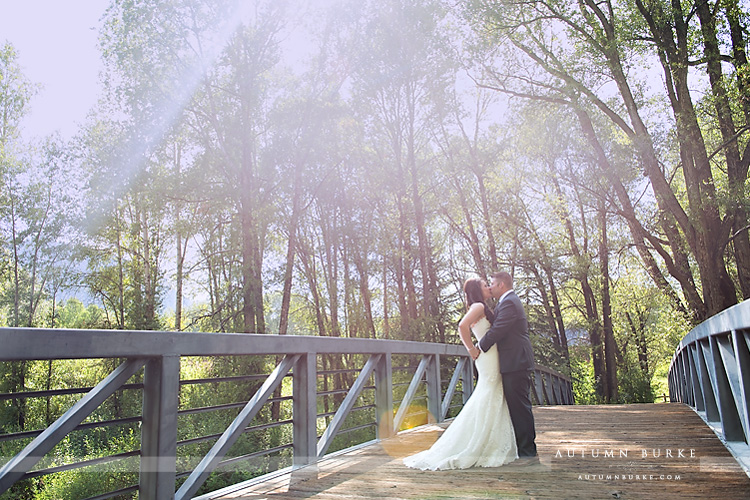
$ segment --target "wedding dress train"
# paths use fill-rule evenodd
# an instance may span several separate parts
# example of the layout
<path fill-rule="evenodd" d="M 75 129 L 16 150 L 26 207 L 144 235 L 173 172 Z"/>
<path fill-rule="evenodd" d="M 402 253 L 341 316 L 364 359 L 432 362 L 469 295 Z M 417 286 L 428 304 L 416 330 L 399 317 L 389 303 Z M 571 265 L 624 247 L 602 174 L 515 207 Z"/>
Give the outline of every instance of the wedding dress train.
<path fill-rule="evenodd" d="M 476 366 L 479 374 L 477 384 L 473 393 L 463 408 L 453 421 L 431 448 L 408 457 L 404 458 L 404 464 L 409 467 L 425 470 L 463 469 L 475 466 L 488 467 L 497 467 L 513 461 L 518 457 L 514 431 L 508 408 L 505 400 L 497 350 L 497 346 L 493 346 L 490 350 L 480 355 L 476 361 Z M 471 329 L 478 340 L 488 331 L 490 324 L 486 318 L 482 318 Z"/>

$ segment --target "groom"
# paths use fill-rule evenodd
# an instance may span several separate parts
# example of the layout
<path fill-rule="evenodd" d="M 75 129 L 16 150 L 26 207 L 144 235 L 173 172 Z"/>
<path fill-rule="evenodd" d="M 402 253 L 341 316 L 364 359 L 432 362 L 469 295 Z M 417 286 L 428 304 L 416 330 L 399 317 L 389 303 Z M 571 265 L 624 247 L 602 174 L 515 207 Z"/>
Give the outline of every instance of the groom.
<path fill-rule="evenodd" d="M 490 294 L 494 298 L 500 298 L 494 310 L 495 318 L 491 327 L 470 352 L 475 360 L 481 352 L 486 352 L 496 343 L 499 356 L 500 370 L 502 374 L 504 391 L 515 433 L 520 461 L 532 462 L 538 460 L 535 441 L 535 430 L 530 397 L 531 373 L 535 365 L 532 347 L 529 337 L 527 319 L 520 300 L 513 290 L 512 278 L 508 272 L 498 272 L 491 276 Z"/>

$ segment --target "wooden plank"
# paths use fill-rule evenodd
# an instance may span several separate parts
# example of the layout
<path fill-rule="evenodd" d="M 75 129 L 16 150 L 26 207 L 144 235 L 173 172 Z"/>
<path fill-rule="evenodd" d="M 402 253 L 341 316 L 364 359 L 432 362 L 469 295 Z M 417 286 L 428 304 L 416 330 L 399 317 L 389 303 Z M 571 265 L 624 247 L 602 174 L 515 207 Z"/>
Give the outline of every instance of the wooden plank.
<path fill-rule="evenodd" d="M 422 471 L 406 468 L 402 463 L 403 457 L 429 447 L 448 424 L 422 426 L 365 448 L 350 451 L 262 483 L 214 495 L 204 495 L 202 499 L 306 499 L 329 500 L 382 498 L 386 499 L 521 498 L 549 499 L 660 498 L 750 498 L 750 479 L 715 435 L 689 407 L 679 403 L 663 404 L 580 406 L 550 406 L 534 408 L 540 464 L 521 468 L 513 464 L 497 468 L 477 468 L 455 471 Z"/>

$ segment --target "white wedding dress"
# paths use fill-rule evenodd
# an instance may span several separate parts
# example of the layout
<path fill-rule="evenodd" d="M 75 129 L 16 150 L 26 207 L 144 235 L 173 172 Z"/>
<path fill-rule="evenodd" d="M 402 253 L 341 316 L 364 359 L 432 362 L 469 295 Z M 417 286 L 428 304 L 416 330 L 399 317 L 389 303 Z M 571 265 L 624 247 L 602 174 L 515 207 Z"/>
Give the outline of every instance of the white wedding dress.
<path fill-rule="evenodd" d="M 404 464 L 409 467 L 424 470 L 464 469 L 476 466 L 487 467 L 497 467 L 513 461 L 518 458 L 514 430 L 505 398 L 499 366 L 497 347 L 493 345 L 489 351 L 481 354 L 475 362 L 479 374 L 477 384 L 473 393 L 458 415 L 431 448 L 411 456 L 404 458 Z M 475 337 L 479 340 L 488 330 L 491 324 L 485 317 L 471 327 Z"/>

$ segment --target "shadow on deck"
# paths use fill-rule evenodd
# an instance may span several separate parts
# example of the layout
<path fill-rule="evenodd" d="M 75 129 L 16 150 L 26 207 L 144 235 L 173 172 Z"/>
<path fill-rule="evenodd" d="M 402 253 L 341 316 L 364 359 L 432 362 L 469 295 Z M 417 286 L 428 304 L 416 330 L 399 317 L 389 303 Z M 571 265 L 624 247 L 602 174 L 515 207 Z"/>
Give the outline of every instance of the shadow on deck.
<path fill-rule="evenodd" d="M 428 447 L 442 432 L 442 426 L 429 425 L 403 432 L 393 438 L 330 456 L 313 465 L 235 486 L 203 496 L 202 500 L 227 499 L 426 499 L 489 499 L 512 498 L 535 499 L 732 498 L 750 498 L 750 479 L 715 434 L 690 407 L 678 403 L 660 404 L 586 406 L 534 406 L 540 464 L 526 467 L 509 466 L 438 472 L 412 470 L 402 465 L 403 457 Z"/>

